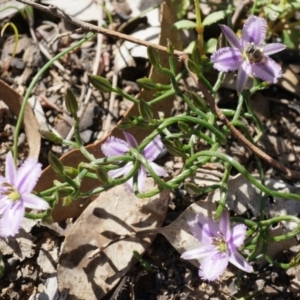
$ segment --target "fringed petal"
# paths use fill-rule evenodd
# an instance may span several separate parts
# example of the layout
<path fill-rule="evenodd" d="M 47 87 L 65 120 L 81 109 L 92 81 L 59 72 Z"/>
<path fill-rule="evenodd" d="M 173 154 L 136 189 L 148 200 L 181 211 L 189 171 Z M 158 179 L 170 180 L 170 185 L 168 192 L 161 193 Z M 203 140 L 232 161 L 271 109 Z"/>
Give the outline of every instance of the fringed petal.
<path fill-rule="evenodd" d="M 212 252 L 211 254 L 207 256 L 202 260 L 199 272 L 199 277 L 205 280 L 212 281 L 213 281 L 219 278 L 222 273 L 223 273 L 228 265 L 228 257 L 227 253 L 223 252 Z"/>
<path fill-rule="evenodd" d="M 123 132 L 124 135 L 128 144 L 131 148 L 137 148 L 138 146 L 138 144 L 135 138 L 134 137 L 134 136 L 127 132 Z"/>
<path fill-rule="evenodd" d="M 212 54 L 211 59 L 213 63 L 213 67 L 219 71 L 223 72 L 234 71 L 240 68 L 241 64 L 243 63 L 243 59 L 241 51 L 237 48 L 233 48 L 227 47 L 226 48 L 222 48 Z"/>
<path fill-rule="evenodd" d="M 265 81 L 272 83 L 276 83 L 278 80 L 282 75 L 282 70 L 280 66 L 274 60 L 269 57 L 265 57 L 263 61 L 259 63 L 255 63 L 251 65 L 252 75 Z"/>
<path fill-rule="evenodd" d="M 285 45 L 281 43 L 271 43 L 264 46 L 264 55 L 269 56 L 267 55 L 271 55 L 278 52 L 282 51 L 286 49 L 286 45 Z"/>
<path fill-rule="evenodd" d="M 153 162 L 150 162 L 150 164 L 154 172 L 159 176 L 164 177 L 168 175 L 167 171 L 162 167 Z"/>
<path fill-rule="evenodd" d="M 236 266 L 238 268 L 246 272 L 250 272 L 249 273 L 253 272 L 253 268 L 245 259 L 238 251 L 234 249 L 233 251 L 229 251 L 229 262 Z"/>
<path fill-rule="evenodd" d="M 248 79 L 249 75 L 250 73 L 251 75 L 251 67 L 249 62 L 248 61 L 244 61 L 241 66 L 238 72 L 237 80 L 236 82 L 236 86 L 237 92 L 241 93 L 244 89 Z"/>
<path fill-rule="evenodd" d="M 251 15 L 252 16 L 249 16 L 244 25 L 242 33 L 242 40 L 245 44 L 248 43 L 255 43 L 253 44 L 259 46 L 264 42 L 266 35 L 267 27 L 267 23 L 265 19 Z"/>
<path fill-rule="evenodd" d="M 39 197 L 33 194 L 23 194 L 21 197 L 25 207 L 28 208 L 40 210 L 45 210 L 49 208 L 49 204 L 46 201 Z"/>
<path fill-rule="evenodd" d="M 12 153 L 9 151 L 6 156 L 5 174 L 5 175 L 7 179 L 10 184 L 15 185 L 16 175 L 17 177 L 17 172 L 13 157 Z"/>
<path fill-rule="evenodd" d="M 196 259 L 201 260 L 207 256 L 210 255 L 212 250 L 207 248 L 204 246 L 190 250 L 186 251 L 183 254 L 182 252 L 181 258 L 186 259 L 184 260 Z"/>
<path fill-rule="evenodd" d="M 130 162 L 128 163 L 124 166 L 117 169 L 112 170 L 108 171 L 108 176 L 112 178 L 118 178 L 118 177 L 126 175 L 132 170 L 133 166 L 132 162 Z"/>
<path fill-rule="evenodd" d="M 152 161 L 156 159 L 162 152 L 164 148 L 163 144 L 159 135 L 157 135 L 144 149 L 142 152 L 143 155 L 147 160 Z"/>
<path fill-rule="evenodd" d="M 125 141 L 121 139 L 111 136 L 102 144 L 101 149 L 103 153 L 106 157 L 119 156 L 124 154 L 129 151 L 130 148 L 128 143 Z"/>
<path fill-rule="evenodd" d="M 34 158 L 27 158 L 25 161 L 18 170 L 17 172 L 17 176 L 15 184 L 15 186 L 20 194 L 29 193 L 32 191 L 41 175 L 42 171 L 42 165 Z"/>
<path fill-rule="evenodd" d="M 197 214 L 196 218 L 192 221 L 188 222 L 188 224 L 190 227 L 191 232 L 194 236 L 196 238 L 202 243 L 208 245 L 212 244 L 212 238 L 217 236 L 219 231 L 219 224 L 208 218 L 202 214 Z"/>
<path fill-rule="evenodd" d="M 225 239 L 226 241 L 228 236 L 229 238 L 230 236 L 231 231 L 230 228 L 230 223 L 228 211 L 225 209 L 224 209 L 221 216 L 220 225 L 220 231 Z"/>
<path fill-rule="evenodd" d="M 142 165 L 138 172 L 138 186 L 139 192 L 143 192 L 145 183 L 147 177 L 146 172 L 146 168 Z"/>
<path fill-rule="evenodd" d="M 222 25 L 220 26 L 222 31 L 225 36 L 226 39 L 231 46 L 231 47 L 239 49 L 241 52 L 242 50 L 242 48 L 240 40 L 236 35 L 229 27 L 225 25 Z"/>
<path fill-rule="evenodd" d="M 11 203 L 11 204 L 3 213 L 0 220 L 0 235 L 3 237 L 15 236 L 19 231 L 20 226 L 25 213 L 25 209 L 23 205 L 22 201 L 16 201 Z"/>
<path fill-rule="evenodd" d="M 246 236 L 247 227 L 243 224 L 241 224 L 234 226 L 231 230 L 231 232 L 229 236 L 227 238 L 227 243 L 232 245 L 236 248 L 240 247 L 243 243 Z"/>

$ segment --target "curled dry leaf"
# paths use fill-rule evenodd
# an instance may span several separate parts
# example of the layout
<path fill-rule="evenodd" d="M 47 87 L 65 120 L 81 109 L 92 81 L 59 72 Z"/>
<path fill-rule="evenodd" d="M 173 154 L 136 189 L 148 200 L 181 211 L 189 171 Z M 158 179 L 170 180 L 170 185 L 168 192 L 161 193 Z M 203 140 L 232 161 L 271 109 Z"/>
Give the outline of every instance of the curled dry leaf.
<path fill-rule="evenodd" d="M 40 135 L 38 131 L 39 125 L 33 112 L 31 107 L 27 103 L 25 113 L 23 121 L 24 129 L 25 130 L 29 147 L 29 156 L 32 157 L 38 158 L 40 150 L 40 145 L 41 139 Z M 0 79 L 0 85 L 1 95 L 0 99 L 8 106 L 11 111 L 15 116 L 19 116 L 19 114 L 23 98 L 9 86 Z"/>
<path fill-rule="evenodd" d="M 133 257 L 133 250 L 137 251 L 141 254 L 149 247 L 155 236 L 154 234 L 140 235 L 121 241 L 112 244 L 102 251 L 99 255 L 92 259 L 89 258 L 91 252 L 104 245 L 109 241 L 121 235 L 125 235 L 137 231 L 160 227 L 164 221 L 168 205 L 169 197 L 169 192 L 165 190 L 160 194 L 150 198 L 144 199 L 138 198 L 131 193 L 125 192 L 124 185 L 120 185 L 106 192 L 101 193 L 97 199 L 87 207 L 74 224 L 67 235 L 59 262 L 58 271 L 58 280 L 60 289 L 69 288 L 69 299 L 100 299 L 113 288 L 132 266 L 136 261 Z M 154 187 L 154 179 L 148 178 L 146 185 L 147 190 Z"/>

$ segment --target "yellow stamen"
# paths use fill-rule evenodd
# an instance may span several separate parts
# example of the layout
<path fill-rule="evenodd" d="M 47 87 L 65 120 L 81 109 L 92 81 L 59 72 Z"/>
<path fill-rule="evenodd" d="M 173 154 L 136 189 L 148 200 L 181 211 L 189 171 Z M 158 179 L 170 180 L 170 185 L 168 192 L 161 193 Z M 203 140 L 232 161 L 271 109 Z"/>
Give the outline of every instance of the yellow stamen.
<path fill-rule="evenodd" d="M 10 193 L 8 195 L 11 200 L 14 201 L 20 200 L 21 197 L 19 193 L 17 193 L 19 192 L 15 190 Z"/>

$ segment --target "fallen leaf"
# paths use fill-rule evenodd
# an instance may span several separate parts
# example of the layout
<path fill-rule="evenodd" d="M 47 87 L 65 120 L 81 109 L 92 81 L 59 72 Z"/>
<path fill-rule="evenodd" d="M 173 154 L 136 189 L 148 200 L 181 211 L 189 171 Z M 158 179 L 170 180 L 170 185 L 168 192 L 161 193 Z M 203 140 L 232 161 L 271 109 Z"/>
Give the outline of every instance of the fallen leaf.
<path fill-rule="evenodd" d="M 194 220 L 197 214 L 201 213 L 209 218 L 212 218 L 212 214 L 215 209 L 215 205 L 211 202 L 199 200 L 188 207 L 174 222 L 167 226 L 159 229 L 159 233 L 165 236 L 165 237 L 180 254 L 181 254 L 187 250 L 194 249 L 202 245 L 191 233 L 188 222 Z M 191 260 L 191 263 L 198 267 L 199 265 L 199 260 Z"/>
<path fill-rule="evenodd" d="M 40 135 L 38 131 L 39 125 L 33 112 L 29 104 L 27 103 L 24 116 L 23 121 L 24 128 L 26 135 L 29 147 L 29 156 L 32 157 L 38 158 L 40 151 L 40 147 L 41 139 Z M 15 116 L 19 116 L 19 114 L 23 98 L 9 86 L 4 82 L 0 79 L 0 85 L 1 97 L 0 99 L 8 106 L 10 110 Z"/>
<path fill-rule="evenodd" d="M 124 190 L 124 185 L 119 185 L 108 191 L 102 193 L 90 204 L 76 221 L 73 226 L 67 234 L 59 262 L 58 271 L 59 290 L 66 288 L 70 290 L 68 299 L 80 299 L 87 300 L 100 299 L 115 286 L 118 282 L 136 262 L 132 253 L 134 250 L 142 254 L 147 250 L 156 235 L 141 235 L 111 244 L 93 259 L 88 258 L 90 253 L 96 249 L 104 245 L 109 241 L 120 235 L 124 235 L 144 229 L 156 228 L 161 226 L 165 218 L 169 200 L 169 193 L 166 189 L 162 193 L 150 198 L 145 199 L 141 199 Z M 154 182 L 152 178 L 148 178 L 146 184 L 146 190 L 150 189 L 154 187 Z"/>

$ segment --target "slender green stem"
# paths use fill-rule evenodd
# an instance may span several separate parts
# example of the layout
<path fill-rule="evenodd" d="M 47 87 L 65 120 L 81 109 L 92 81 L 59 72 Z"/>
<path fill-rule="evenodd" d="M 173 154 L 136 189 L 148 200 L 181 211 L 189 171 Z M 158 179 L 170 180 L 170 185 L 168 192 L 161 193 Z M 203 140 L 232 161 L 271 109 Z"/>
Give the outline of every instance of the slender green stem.
<path fill-rule="evenodd" d="M 238 100 L 238 104 L 233 118 L 232 121 L 233 122 L 237 121 L 239 118 L 241 114 L 244 102 L 244 98 L 242 94 L 239 94 Z"/>
<path fill-rule="evenodd" d="M 169 90 L 165 92 L 161 95 L 155 98 L 148 102 L 149 105 L 153 105 L 171 96 L 174 96 L 176 92 L 175 91 L 174 89 L 169 89 Z"/>
<path fill-rule="evenodd" d="M 221 193 L 220 200 L 217 207 L 216 211 L 216 215 L 219 217 L 220 217 L 225 207 L 227 196 L 228 191 L 228 187 L 227 183 L 229 179 L 230 175 L 231 168 L 232 168 L 231 164 L 227 163 L 225 163 L 225 171 L 222 178 L 221 182 L 222 186 L 220 190 L 221 190 Z"/>
<path fill-rule="evenodd" d="M 18 139 L 20 131 L 24 116 L 26 106 L 32 90 L 40 78 L 53 63 L 63 56 L 77 48 L 85 42 L 90 39 L 96 34 L 94 33 L 88 33 L 85 38 L 82 39 L 76 43 L 72 46 L 58 54 L 46 63 L 35 76 L 31 82 L 27 90 L 22 103 L 19 115 L 17 122 L 15 131 L 14 135 L 14 139 L 13 150 L 15 164 L 17 162 L 18 150 Z"/>
<path fill-rule="evenodd" d="M 213 88 L 215 94 L 218 91 L 221 85 L 222 84 L 225 77 L 225 73 L 224 72 L 220 72 L 218 75 L 218 77 Z"/>
<path fill-rule="evenodd" d="M 230 12 L 227 16 L 227 25 L 232 29 L 233 27 L 232 20 L 232 16 L 233 6 L 234 8 L 233 2 L 232 0 L 228 0 L 228 3 L 227 10 L 231 12 L 231 14 Z"/>
<path fill-rule="evenodd" d="M 200 8 L 199 0 L 194 0 L 195 5 L 196 17 L 196 29 L 195 27 L 197 34 L 198 40 L 198 44 L 200 56 L 204 55 L 204 44 L 203 37 L 204 27 L 202 24 L 202 22 Z"/>
<path fill-rule="evenodd" d="M 255 15 L 257 6 L 257 0 L 254 0 L 253 3 L 251 10 L 251 14 L 250 12 L 251 15 Z"/>

